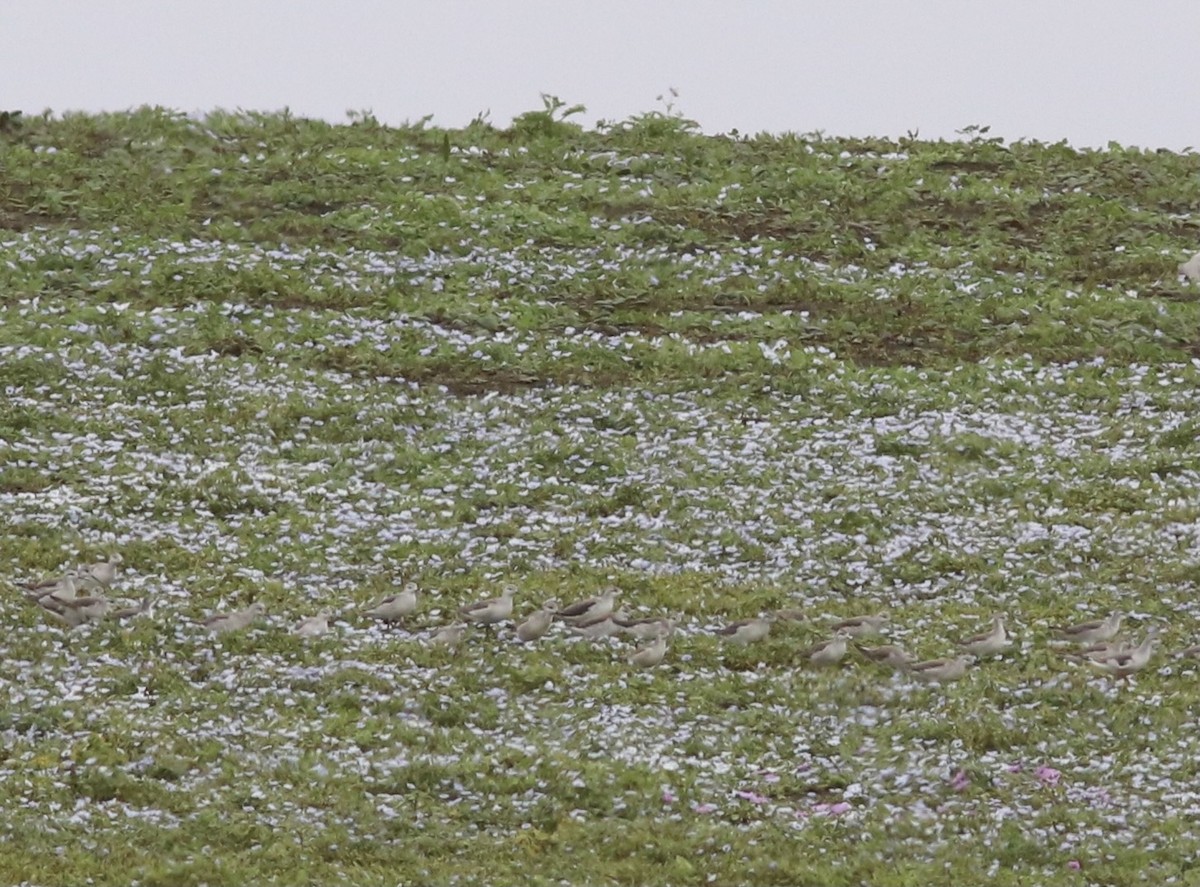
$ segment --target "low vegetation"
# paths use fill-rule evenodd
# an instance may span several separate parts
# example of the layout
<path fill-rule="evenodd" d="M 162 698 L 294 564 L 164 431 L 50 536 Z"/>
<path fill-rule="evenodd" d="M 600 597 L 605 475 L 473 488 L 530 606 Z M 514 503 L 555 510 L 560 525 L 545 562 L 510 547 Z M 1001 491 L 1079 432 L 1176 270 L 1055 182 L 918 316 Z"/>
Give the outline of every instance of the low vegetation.
<path fill-rule="evenodd" d="M 1200 854 L 1196 666 L 1172 655 L 1198 638 L 1200 295 L 1175 270 L 1200 244 L 1200 157 L 998 140 L 973 127 L 960 142 L 762 135 L 707 136 L 671 110 L 583 129 L 574 110 L 550 99 L 506 128 L 387 127 L 360 113 L 344 126 L 261 113 L 0 116 L 0 579 L 28 580 L 119 551 L 125 562 L 113 595 L 158 601 L 153 617 L 63 629 L 12 589 L 0 597 L 7 704 L 0 713 L 0 882 L 52 885 L 430 884 L 1193 884 Z M 630 613 L 677 620 L 666 662 L 645 672 L 629 668 L 626 640 L 590 642 L 557 628 L 537 645 L 516 645 L 509 628 L 475 630 L 456 653 L 423 643 L 456 609 L 517 583 L 517 614 L 619 585 Z M 932 658 L 1004 612 L 1018 643 L 954 683 L 926 685 L 851 657 L 839 668 L 812 670 L 798 653 L 838 616 L 889 610 L 891 639 Z M 1160 626 L 1163 646 L 1147 670 L 1121 682 L 1050 648 L 1052 624 L 1125 611 L 1136 635 Z M 782 607 L 810 614 L 745 650 L 721 645 L 712 628 Z M 407 628 L 374 625 L 360 610 L 408 580 L 419 584 L 422 603 Z M 196 620 L 260 600 L 270 616 L 247 631 L 212 637 Z M 326 606 L 335 612 L 331 634 L 302 640 L 287 628 Z"/>

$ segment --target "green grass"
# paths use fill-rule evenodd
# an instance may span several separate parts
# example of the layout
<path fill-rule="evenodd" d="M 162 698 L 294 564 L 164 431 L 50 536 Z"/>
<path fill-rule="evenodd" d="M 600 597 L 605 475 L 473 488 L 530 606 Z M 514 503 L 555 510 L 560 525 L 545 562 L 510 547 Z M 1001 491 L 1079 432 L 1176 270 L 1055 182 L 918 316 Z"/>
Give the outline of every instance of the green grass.
<path fill-rule="evenodd" d="M 127 567 L 114 596 L 158 598 L 155 619 L 61 631 L 14 592 L 0 597 L 9 703 L 0 714 L 0 882 L 52 884 L 436 883 L 785 884 L 1187 884 L 1195 881 L 1195 666 L 1163 654 L 1125 686 L 1064 660 L 1046 646 L 1052 624 L 1122 608 L 1135 628 L 1162 623 L 1168 653 L 1195 641 L 1200 300 L 1174 269 L 1199 243 L 1197 156 L 973 139 L 959 143 L 796 136 L 711 137 L 669 112 L 583 129 L 551 98 L 508 128 L 383 127 L 366 114 L 343 126 L 264 114 L 6 116 L 0 129 L 0 578 L 29 579 L 119 550 Z M 513 644 L 510 630 L 476 631 L 456 653 L 424 646 L 428 632 L 508 581 L 518 583 L 517 613 L 621 585 L 628 610 L 678 620 L 667 662 L 648 673 L 629 670 L 627 641 L 585 643 L 560 630 L 530 648 Z M 797 651 L 825 634 L 826 617 L 889 609 L 892 639 L 931 658 L 1004 611 L 1019 646 L 953 685 L 931 688 L 854 660 L 828 672 L 807 669 Z M 710 628 L 782 606 L 812 613 L 749 650 L 722 649 Z M 358 610 L 409 579 L 424 591 L 411 631 L 370 626 Z M 246 634 L 211 639 L 194 620 L 261 599 L 271 616 Z M 333 634 L 304 643 L 286 628 L 324 606 L 337 612 Z"/>

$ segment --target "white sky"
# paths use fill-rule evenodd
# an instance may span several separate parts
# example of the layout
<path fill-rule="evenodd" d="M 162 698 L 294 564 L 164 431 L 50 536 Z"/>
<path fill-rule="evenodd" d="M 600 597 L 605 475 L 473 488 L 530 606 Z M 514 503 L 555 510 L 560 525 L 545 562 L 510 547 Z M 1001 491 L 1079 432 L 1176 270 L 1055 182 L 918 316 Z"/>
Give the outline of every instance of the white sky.
<path fill-rule="evenodd" d="M 1148 147 L 1200 146 L 1200 5 L 1196 0 L 870 0 L 689 0 L 683 3 L 648 0 L 424 0 L 420 3 L 371 0 L 0 0 L 0 110 L 115 110 L 153 103 L 183 110 L 291 108 L 296 114 L 343 121 L 347 110 L 371 110 L 383 122 L 397 123 L 433 113 L 435 124 L 460 126 L 484 110 L 496 126 L 540 105 L 541 91 L 588 106 L 582 124 L 664 108 L 655 98 L 677 88 L 676 108 L 710 131 L 823 131 L 831 135 L 900 135 L 915 129 L 924 137 L 949 137 L 968 124 L 990 124 L 994 135 L 1101 146 L 1111 140 Z"/>

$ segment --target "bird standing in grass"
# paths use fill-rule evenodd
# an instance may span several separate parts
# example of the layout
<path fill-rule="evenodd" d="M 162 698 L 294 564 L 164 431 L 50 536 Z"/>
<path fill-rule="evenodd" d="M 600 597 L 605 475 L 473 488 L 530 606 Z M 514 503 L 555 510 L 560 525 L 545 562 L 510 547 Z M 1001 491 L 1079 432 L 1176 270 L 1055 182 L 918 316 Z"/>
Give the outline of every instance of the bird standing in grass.
<path fill-rule="evenodd" d="M 811 664 L 820 667 L 832 666 L 838 664 L 845 657 L 847 650 L 847 645 L 851 635 L 847 630 L 843 629 L 837 632 L 834 637 L 810 646 L 801 651 L 801 655 L 805 656 Z"/>
<path fill-rule="evenodd" d="M 558 603 L 554 598 L 545 602 L 541 608 L 533 613 L 518 625 L 516 633 L 518 639 L 522 642 L 529 642 L 540 639 L 547 634 L 553 623 Z"/>
<path fill-rule="evenodd" d="M 913 662 L 913 656 L 898 645 L 889 644 L 873 647 L 867 647 L 860 644 L 855 644 L 856 649 L 866 658 L 875 663 L 888 666 L 895 669 L 905 668 Z"/>
<path fill-rule="evenodd" d="M 302 619 L 293 626 L 292 633 L 300 637 L 315 637 L 325 634 L 329 629 L 328 623 L 333 614 L 330 610 L 326 609 L 315 615 Z"/>
<path fill-rule="evenodd" d="M 915 663 L 908 666 L 908 671 L 918 680 L 928 683 L 950 682 L 960 679 L 975 660 L 973 655 L 963 655 L 957 657 L 934 659 Z"/>
<path fill-rule="evenodd" d="M 876 614 L 852 617 L 838 621 L 830 627 L 832 632 L 845 632 L 851 637 L 864 637 L 879 634 L 890 621 L 890 616 L 885 610 Z"/>
<path fill-rule="evenodd" d="M 498 597 L 464 606 L 459 611 L 460 615 L 469 622 L 480 624 L 497 624 L 510 618 L 513 610 L 513 597 L 517 591 L 516 586 L 508 585 L 502 589 L 502 594 Z"/>
<path fill-rule="evenodd" d="M 417 606 L 418 586 L 411 582 L 405 584 L 400 592 L 382 598 L 364 611 L 364 615 L 383 622 L 403 624 L 408 616 L 415 612 Z"/>
<path fill-rule="evenodd" d="M 1011 646 L 1012 642 L 1007 633 L 1002 615 L 995 615 L 992 621 L 992 627 L 987 631 L 966 638 L 958 642 L 958 646 L 966 653 L 979 657 L 992 656 L 999 654 Z"/>
<path fill-rule="evenodd" d="M 1105 619 L 1089 621 L 1073 625 L 1056 627 L 1055 631 L 1060 639 L 1083 645 L 1109 641 L 1113 639 L 1119 631 L 1124 617 L 1122 613 L 1114 612 Z"/>
<path fill-rule="evenodd" d="M 456 648 L 461 642 L 465 634 L 467 627 L 464 623 L 457 623 L 452 625 L 440 627 L 429 639 L 428 644 L 434 647 L 440 647 L 451 650 Z"/>
<path fill-rule="evenodd" d="M 563 621 L 577 625 L 597 620 L 609 615 L 613 612 L 616 597 L 620 594 L 620 590 L 616 588 L 609 588 L 601 595 L 576 602 L 558 611 L 557 616 Z"/>
<path fill-rule="evenodd" d="M 628 661 L 636 667 L 646 669 L 656 666 L 662 662 L 667 650 L 667 639 L 669 632 L 666 628 L 660 628 L 654 640 L 649 644 L 636 650 L 628 655 Z"/>
<path fill-rule="evenodd" d="M 208 617 L 202 622 L 204 627 L 217 634 L 239 631 L 248 627 L 266 612 L 266 606 L 259 601 L 242 610 L 223 614 L 215 614 Z"/>
<path fill-rule="evenodd" d="M 770 616 L 736 621 L 716 630 L 716 635 L 727 643 L 743 646 L 762 641 L 769 635 L 774 617 Z"/>

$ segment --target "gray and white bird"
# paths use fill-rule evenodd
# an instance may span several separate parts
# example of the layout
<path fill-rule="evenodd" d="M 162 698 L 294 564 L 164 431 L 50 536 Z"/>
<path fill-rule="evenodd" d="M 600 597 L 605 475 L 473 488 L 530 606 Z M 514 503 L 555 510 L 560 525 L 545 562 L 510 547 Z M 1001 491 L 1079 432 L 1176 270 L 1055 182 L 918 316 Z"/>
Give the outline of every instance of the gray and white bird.
<path fill-rule="evenodd" d="M 559 619 L 570 624 L 581 624 L 594 621 L 610 615 L 614 609 L 616 597 L 621 593 L 619 589 L 611 586 L 601 595 L 576 602 L 558 611 L 557 615 Z"/>
<path fill-rule="evenodd" d="M 467 629 L 466 625 L 462 623 L 456 623 L 451 625 L 440 627 L 430 636 L 427 642 L 429 646 L 453 650 L 460 644 L 464 637 Z"/>
<path fill-rule="evenodd" d="M 508 620 L 511 616 L 513 608 L 513 597 L 517 591 L 516 586 L 508 585 L 502 589 L 502 594 L 498 597 L 464 606 L 459 611 L 460 615 L 469 622 L 479 624 L 497 624 Z"/>
<path fill-rule="evenodd" d="M 910 664 L 907 669 L 915 679 L 928 683 L 935 683 L 955 681 L 964 676 L 968 668 L 975 660 L 974 656 L 968 654 L 956 657 L 933 659 Z"/>
<path fill-rule="evenodd" d="M 152 616 L 155 603 L 153 596 L 146 594 L 137 605 L 118 608 L 109 611 L 108 618 L 120 621 L 133 618 L 142 615 Z"/>
<path fill-rule="evenodd" d="M 418 586 L 411 582 L 405 584 L 400 592 L 381 598 L 370 607 L 363 611 L 364 615 L 382 622 L 393 623 L 401 623 L 417 609 L 418 597 Z"/>
<path fill-rule="evenodd" d="M 1093 644 L 1112 640 L 1119 632 L 1124 616 L 1121 612 L 1114 612 L 1105 619 L 1089 621 L 1073 625 L 1056 627 L 1055 631 L 1060 639 L 1083 645 Z"/>
<path fill-rule="evenodd" d="M 627 656 L 629 663 L 639 668 L 647 669 L 656 666 L 662 662 L 667 651 L 667 639 L 669 631 L 665 629 L 660 629 L 651 643 L 635 650 Z"/>
<path fill-rule="evenodd" d="M 1152 658 L 1157 640 L 1157 630 L 1150 628 L 1141 643 L 1135 647 L 1124 650 L 1111 652 L 1102 657 L 1092 656 L 1089 660 L 1092 665 L 1120 678 L 1128 677 L 1146 667 Z"/>
<path fill-rule="evenodd" d="M 214 614 L 203 620 L 201 624 L 213 633 L 218 634 L 239 631 L 247 628 L 266 612 L 266 606 L 260 602 L 256 602 L 244 609 L 228 613 Z"/>
<path fill-rule="evenodd" d="M 570 627 L 573 634 L 596 640 L 615 636 L 624 630 L 618 619 L 618 614 L 610 614 L 590 621 L 575 624 Z M 651 638 L 657 634 L 658 622 L 649 635 Z"/>
<path fill-rule="evenodd" d="M 61 600 L 51 595 L 46 595 L 37 601 L 38 605 L 69 627 L 73 628 L 101 620 L 108 612 L 110 606 L 108 600 L 102 596 L 94 596 L 76 597 L 65 600 Z"/>
<path fill-rule="evenodd" d="M 519 641 L 526 643 L 540 639 L 548 633 L 554 621 L 559 602 L 555 599 L 551 599 L 544 602 L 541 608 L 535 611 L 516 627 L 516 635 Z"/>
<path fill-rule="evenodd" d="M 820 667 L 836 665 L 845 657 L 847 650 L 847 645 L 851 635 L 847 630 L 843 629 L 837 632 L 834 637 L 810 646 L 801 651 L 801 655 L 805 656 L 811 664 Z"/>
<path fill-rule="evenodd" d="M 767 616 L 736 621 L 716 630 L 715 634 L 724 641 L 735 645 L 744 646 L 764 640 L 769 635 L 775 616 Z"/>
<path fill-rule="evenodd" d="M 979 657 L 994 656 L 1011 646 L 1012 641 L 1007 634 L 1003 616 L 998 614 L 993 617 L 992 626 L 988 631 L 976 634 L 959 641 L 957 645 L 966 653 Z"/>
<path fill-rule="evenodd" d="M 123 562 L 123 558 L 119 553 L 115 553 L 107 560 L 84 565 L 77 572 L 77 580 L 85 587 L 101 587 L 105 589 L 111 588 L 119 573 L 119 567 Z"/>
<path fill-rule="evenodd" d="M 670 620 L 659 617 L 650 617 L 633 619 L 624 617 L 619 613 L 613 613 L 610 618 L 620 629 L 623 633 L 638 639 L 651 639 L 656 636 L 660 628 L 665 628 L 670 632 L 674 627 L 674 623 Z"/>
<path fill-rule="evenodd" d="M 315 637 L 325 634 L 329 628 L 329 621 L 332 617 L 332 611 L 324 609 L 314 615 L 301 619 L 292 627 L 292 633 L 302 638 Z"/>
<path fill-rule="evenodd" d="M 872 647 L 867 647 L 859 644 L 855 644 L 856 649 L 866 658 L 872 662 L 890 667 L 894 669 L 904 669 L 914 661 L 914 657 L 898 645 L 888 644 Z"/>
<path fill-rule="evenodd" d="M 890 621 L 890 616 L 885 610 L 875 614 L 851 617 L 836 622 L 829 629 L 835 633 L 843 631 L 853 638 L 870 636 L 879 634 Z"/>

